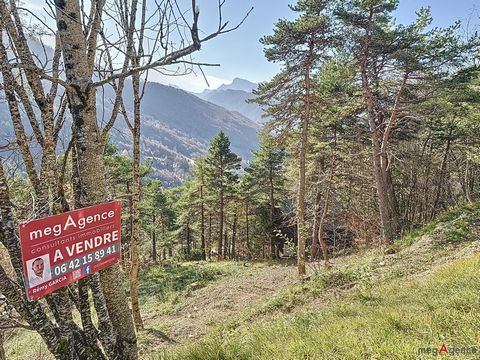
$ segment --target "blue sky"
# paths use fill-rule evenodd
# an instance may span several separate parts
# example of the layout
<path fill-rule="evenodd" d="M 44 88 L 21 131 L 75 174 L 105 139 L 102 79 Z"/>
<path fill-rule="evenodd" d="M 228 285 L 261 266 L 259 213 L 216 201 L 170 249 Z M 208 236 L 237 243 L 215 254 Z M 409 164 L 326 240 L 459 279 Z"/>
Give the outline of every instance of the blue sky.
<path fill-rule="evenodd" d="M 224 18 L 229 20 L 233 23 L 238 22 L 253 5 L 254 9 L 241 27 L 234 32 L 223 35 L 205 44 L 200 52 L 195 55 L 195 60 L 222 64 L 217 68 L 207 68 L 203 69 L 210 79 L 211 88 L 216 88 L 222 83 L 228 83 L 236 77 L 244 78 L 254 82 L 268 81 L 279 69 L 278 65 L 267 62 L 263 55 L 263 48 L 259 41 L 263 35 L 271 34 L 275 23 L 280 18 L 292 19 L 293 13 L 287 5 L 296 2 L 291 0 L 227 0 L 225 4 L 225 11 Z M 399 7 L 395 14 L 398 23 L 410 23 L 416 19 L 415 11 L 422 7 L 430 7 L 433 19 L 433 26 L 445 27 L 460 19 L 464 25 L 471 19 L 470 29 L 480 24 L 480 5 L 475 6 L 477 0 L 400 0 Z M 191 91 L 200 91 L 207 86 L 201 77 L 191 76 L 173 81 L 164 78 L 161 82 L 172 83 Z M 217 20 L 214 8 L 208 8 L 208 4 L 217 3 L 213 0 L 199 0 L 200 16 L 200 27 L 207 28 L 206 24 L 214 24 Z"/>
<path fill-rule="evenodd" d="M 268 63 L 263 56 L 263 48 L 259 41 L 262 36 L 272 33 L 275 22 L 280 18 L 292 19 L 293 12 L 289 10 L 288 5 L 295 2 L 294 0 L 226 0 L 224 7 L 223 19 L 234 25 L 240 21 L 253 5 L 254 9 L 239 29 L 233 32 L 222 35 L 204 44 L 200 52 L 194 55 L 194 59 L 199 62 L 220 63 L 220 67 L 205 67 L 204 70 L 210 83 L 210 88 L 215 88 L 224 83 L 230 82 L 236 77 L 244 78 L 254 82 L 268 81 L 279 69 L 278 65 Z M 430 6 L 435 26 L 447 26 L 460 19 L 465 25 L 474 12 L 475 16 L 471 20 L 470 28 L 478 27 L 480 20 L 480 5 L 475 5 L 478 0 L 400 0 L 400 5 L 395 15 L 399 23 L 409 23 L 415 19 L 415 11 L 424 6 Z M 199 92 L 207 86 L 200 73 L 196 76 L 192 75 L 183 77 L 165 77 L 153 72 L 149 79 L 178 86 L 186 90 Z M 215 28 L 218 23 L 218 14 L 216 10 L 217 0 L 197 0 L 200 11 L 200 29 L 207 33 Z M 44 0 L 27 0 L 26 4 L 36 8 L 44 4 Z"/>

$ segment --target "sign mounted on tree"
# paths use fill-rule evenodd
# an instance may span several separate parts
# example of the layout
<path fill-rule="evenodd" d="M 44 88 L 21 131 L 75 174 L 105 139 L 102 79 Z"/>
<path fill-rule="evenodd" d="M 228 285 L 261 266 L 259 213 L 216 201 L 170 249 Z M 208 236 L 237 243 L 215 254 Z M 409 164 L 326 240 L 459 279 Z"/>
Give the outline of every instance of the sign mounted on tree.
<path fill-rule="evenodd" d="M 25 282 L 27 290 L 28 299 L 33 300 L 52 292 L 71 283 L 120 261 L 121 256 L 121 202 L 117 200 L 27 222 L 20 224 L 20 234 Z"/>

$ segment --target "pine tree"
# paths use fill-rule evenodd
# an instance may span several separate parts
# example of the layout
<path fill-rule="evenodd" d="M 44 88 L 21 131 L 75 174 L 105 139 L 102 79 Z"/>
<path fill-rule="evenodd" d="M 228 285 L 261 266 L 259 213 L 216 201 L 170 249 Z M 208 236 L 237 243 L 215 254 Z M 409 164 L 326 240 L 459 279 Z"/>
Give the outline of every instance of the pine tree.
<path fill-rule="evenodd" d="M 224 240 L 225 205 L 227 195 L 233 192 L 233 187 L 238 181 L 238 172 L 241 160 L 237 155 L 230 150 L 230 141 L 223 131 L 213 138 L 207 155 L 205 159 L 206 171 L 206 179 L 209 191 L 216 195 L 218 212 L 219 227 L 217 237 L 217 244 L 218 258 L 222 260 L 225 256 L 223 238 Z"/>
<path fill-rule="evenodd" d="M 285 150 L 276 148 L 273 143 L 273 139 L 263 135 L 261 146 L 258 151 L 254 152 L 254 159 L 246 170 L 245 183 L 249 183 L 250 190 L 255 197 L 256 202 L 260 204 L 265 204 L 269 210 L 268 225 L 266 231 L 270 239 L 270 254 L 273 259 L 279 256 L 279 245 L 276 241 L 275 230 L 275 225 L 278 221 L 278 215 L 279 197 L 284 194 L 285 179 L 284 174 L 284 162 L 286 155 Z"/>
<path fill-rule="evenodd" d="M 163 191 L 161 182 L 157 180 L 152 180 L 143 186 L 143 196 L 141 204 L 142 226 L 146 232 L 150 234 L 151 240 L 151 256 L 153 262 L 157 262 L 159 255 L 158 249 L 159 245 L 158 238 L 158 234 L 160 234 L 163 242 L 167 235 L 167 225 L 165 219 L 168 218 L 168 214 L 170 210 L 167 203 L 167 198 Z"/>
<path fill-rule="evenodd" d="M 476 38 L 470 39 L 468 44 L 463 42 L 456 33 L 459 23 L 445 29 L 427 30 L 432 21 L 429 9 L 423 8 L 417 12 L 417 20 L 409 26 L 397 25 L 393 22 L 392 14 L 398 6 L 398 0 L 376 0 L 356 1 L 343 1 L 337 11 L 337 15 L 343 26 L 347 50 L 352 55 L 357 71 L 363 94 L 366 124 L 370 132 L 372 149 L 372 166 L 377 192 L 378 205 L 384 241 L 388 243 L 392 242 L 400 231 L 400 217 L 392 172 L 392 154 L 391 147 L 396 135 L 408 124 L 410 104 L 424 100 L 425 95 L 414 96 L 415 89 L 427 89 L 466 60 L 478 42 Z"/>
<path fill-rule="evenodd" d="M 296 156 L 298 160 L 297 222 L 298 231 L 297 262 L 299 275 L 305 275 L 305 246 L 308 233 L 306 218 L 306 159 L 309 129 L 311 125 L 314 102 L 312 87 L 312 78 L 317 66 L 330 56 L 334 47 L 338 44 L 339 39 L 334 33 L 333 24 L 331 20 L 331 6 L 335 1 L 315 1 L 301 0 L 295 6 L 291 6 L 292 10 L 300 14 L 296 21 L 279 20 L 275 27 L 273 35 L 264 37 L 261 41 L 265 46 L 265 57 L 272 62 L 280 62 L 284 65 L 281 72 L 274 77 L 271 81 L 260 85 L 257 93 L 257 102 L 268 108 L 266 113 L 272 117 L 271 126 L 276 126 L 276 130 L 281 132 L 286 130 L 287 133 L 293 129 L 299 132 L 298 149 Z"/>
<path fill-rule="evenodd" d="M 206 219 L 207 203 L 206 174 L 206 170 L 205 157 L 197 157 L 195 161 L 193 169 L 194 182 L 197 190 L 197 199 L 195 203 L 197 205 L 200 218 L 200 228 L 201 248 L 202 260 L 206 260 L 207 256 L 206 228 Z"/>

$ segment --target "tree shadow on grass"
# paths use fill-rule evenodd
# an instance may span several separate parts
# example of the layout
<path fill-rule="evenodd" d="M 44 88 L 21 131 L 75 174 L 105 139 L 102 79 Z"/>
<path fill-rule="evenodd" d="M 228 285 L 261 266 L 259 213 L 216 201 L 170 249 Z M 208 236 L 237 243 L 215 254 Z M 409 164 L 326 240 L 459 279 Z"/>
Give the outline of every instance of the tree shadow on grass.
<path fill-rule="evenodd" d="M 174 339 L 170 337 L 163 332 L 157 329 L 149 328 L 145 328 L 143 331 L 147 334 L 157 339 L 159 339 L 165 342 L 167 342 L 171 344 L 177 343 L 178 342 Z"/>

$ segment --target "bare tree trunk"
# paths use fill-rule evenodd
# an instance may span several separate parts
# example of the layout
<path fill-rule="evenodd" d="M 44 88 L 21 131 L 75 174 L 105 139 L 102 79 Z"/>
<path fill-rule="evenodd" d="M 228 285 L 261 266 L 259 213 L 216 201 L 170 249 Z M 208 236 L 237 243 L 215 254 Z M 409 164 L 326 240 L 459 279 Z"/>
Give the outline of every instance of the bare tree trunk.
<path fill-rule="evenodd" d="M 323 211 L 319 223 L 318 237 L 322 251 L 324 263 L 325 266 L 328 267 L 330 266 L 329 260 L 328 247 L 325 241 L 324 236 L 324 226 L 326 218 L 327 217 L 330 203 L 330 195 L 332 190 L 333 184 L 333 175 L 334 171 L 333 167 L 332 167 L 326 191 Z"/>
<path fill-rule="evenodd" d="M 219 206 L 220 204 L 219 213 L 219 227 L 218 248 L 218 260 L 223 260 L 224 256 L 223 238 L 224 222 L 224 197 L 223 190 L 220 190 L 219 199 Z"/>
<path fill-rule="evenodd" d="M 210 250 L 208 253 L 209 259 L 211 259 L 211 255 L 212 237 L 212 214 L 213 213 L 209 212 L 209 220 L 208 237 L 208 242 Z"/>
<path fill-rule="evenodd" d="M 398 228 L 398 213 L 396 201 L 392 183 L 389 172 L 389 163 L 387 155 L 387 146 L 396 118 L 397 107 L 403 92 L 405 88 L 409 73 L 405 73 L 403 81 L 399 91 L 397 94 L 394 108 L 382 136 L 379 129 L 379 125 L 385 123 L 382 121 L 377 122 L 377 116 L 375 108 L 374 96 L 372 92 L 367 69 L 370 51 L 371 35 L 371 29 L 373 25 L 373 10 L 371 10 L 369 18 L 369 24 L 364 37 L 364 43 L 363 56 L 360 62 L 360 70 L 362 82 L 363 96 L 367 111 L 368 122 L 371 136 L 372 147 L 373 171 L 376 185 L 378 205 L 380 216 L 382 231 L 382 237 L 385 243 L 389 244 L 393 241 L 397 234 Z"/>
<path fill-rule="evenodd" d="M 390 215 L 391 211 L 389 204 L 388 190 L 385 175 L 383 171 L 381 161 L 381 153 L 377 153 L 382 150 L 378 143 L 377 132 L 372 126 L 377 126 L 373 123 L 370 128 L 371 129 L 372 141 L 373 170 L 376 184 L 377 194 L 381 224 L 382 225 L 383 237 L 386 243 L 391 243 L 394 239 L 395 233 Z"/>
<path fill-rule="evenodd" d="M 138 295 L 139 250 L 140 242 L 140 190 L 140 136 L 141 132 L 140 103 L 140 74 L 136 73 L 132 75 L 132 80 L 134 99 L 134 122 L 132 130 L 133 142 L 133 170 L 132 168 L 133 182 L 132 209 L 132 229 L 130 246 L 131 252 L 130 281 L 130 289 L 133 318 L 136 329 L 143 329 L 143 323 L 140 311 Z M 134 65 L 138 66 L 138 61 L 134 61 Z"/>
<path fill-rule="evenodd" d="M 203 174 L 202 177 L 202 184 L 200 187 L 200 197 L 201 207 L 200 211 L 201 219 L 201 246 L 202 260 L 206 260 L 206 253 L 207 253 L 205 237 L 205 217 L 204 200 L 203 187 L 204 189 L 203 180 Z"/>
<path fill-rule="evenodd" d="M 237 215 L 236 210 L 233 215 L 232 235 L 231 246 L 231 257 L 234 261 L 236 258 L 236 247 L 235 249 L 236 237 L 237 219 Z"/>
<path fill-rule="evenodd" d="M 248 199 L 245 203 L 245 212 L 246 230 L 246 245 L 247 249 L 249 252 L 250 255 L 251 253 L 250 245 L 249 232 L 249 212 Z"/>
<path fill-rule="evenodd" d="M 273 172 L 272 166 L 271 168 L 270 166 L 269 173 L 269 189 L 270 211 L 270 228 L 271 232 L 270 237 L 271 255 L 273 259 L 277 258 L 278 251 L 277 250 L 275 246 L 275 240 L 276 240 L 275 236 L 273 232 L 274 228 L 274 222 L 275 210 L 274 195 Z"/>
<path fill-rule="evenodd" d="M 122 236 L 124 252 L 123 250 L 122 254 L 122 262 L 124 269 L 129 269 L 130 265 L 131 251 L 131 242 L 133 230 L 133 200 L 131 194 L 131 189 L 129 181 L 125 182 L 127 194 L 129 194 L 128 199 L 128 216 L 127 231 L 125 235 L 126 236 Z"/>
<path fill-rule="evenodd" d="M 62 50 L 65 67 L 66 81 L 74 90 L 68 92 L 69 106 L 75 128 L 75 140 L 82 195 L 78 202 L 84 206 L 100 203 L 106 200 L 106 186 L 102 185 L 104 181 L 104 170 L 103 155 L 104 145 L 97 126 L 95 89 L 88 86 L 92 83 L 93 66 L 89 65 L 85 37 L 80 20 L 81 14 L 79 1 L 74 0 L 56 1 L 56 20 L 58 32 L 61 39 Z M 137 342 L 133 321 L 121 280 L 122 279 L 120 266 L 116 264 L 101 271 L 100 278 L 102 289 L 104 293 L 109 316 L 116 333 L 116 347 L 119 357 L 126 360 L 138 359 Z M 97 9 L 99 13 L 100 17 L 101 9 Z"/>
<path fill-rule="evenodd" d="M 311 81 L 310 77 L 311 67 L 311 59 L 313 55 L 313 41 L 312 38 L 309 42 L 309 50 L 310 54 L 305 69 L 305 108 L 301 125 L 300 143 L 299 162 L 299 185 L 297 201 L 297 218 L 298 236 L 297 259 L 297 267 L 298 273 L 301 277 L 306 274 L 305 261 L 305 247 L 306 239 L 308 235 L 308 231 L 306 223 L 305 210 L 306 177 L 306 157 L 308 142 L 308 134 L 310 118 L 311 93 Z"/>
<path fill-rule="evenodd" d="M 152 258 L 153 262 L 157 263 L 157 251 L 156 232 L 156 211 L 157 210 L 153 209 L 152 214 L 152 221 L 153 225 L 152 234 Z"/>
<path fill-rule="evenodd" d="M 443 184 L 446 171 L 448 157 L 450 149 L 451 143 L 451 128 L 448 135 L 447 142 L 444 154 L 441 165 L 439 177 L 437 180 L 436 194 L 435 198 L 430 215 L 431 220 L 435 217 L 442 193 L 442 186 Z"/>
<path fill-rule="evenodd" d="M 307 229 L 305 215 L 305 203 L 306 181 L 305 177 L 306 161 L 306 150 L 308 138 L 307 139 L 308 125 L 308 116 L 302 121 L 302 128 L 299 160 L 299 185 L 297 203 L 297 216 L 298 238 L 297 261 L 297 269 L 299 275 L 305 275 L 305 245 L 307 234 Z"/>
<path fill-rule="evenodd" d="M 38 332 L 46 344 L 50 352 L 54 355 L 56 359 L 66 359 L 69 354 L 64 350 L 60 348 L 60 343 L 59 328 L 48 318 L 41 305 L 38 301 L 34 301 L 30 302 L 26 300 L 20 243 L 15 230 L 16 226 L 13 213 L 13 205 L 10 200 L 8 184 L 4 172 L 2 159 L 0 159 L 0 240 L 8 252 L 14 269 L 17 276 L 17 281 L 12 280 L 7 274 L 4 268 L 0 265 L 0 293 L 6 297 L 10 303 L 20 315 L 24 319 Z M 67 338 L 68 334 L 64 337 Z"/>
<path fill-rule="evenodd" d="M 366 99 L 368 110 L 368 114 L 371 137 L 372 145 L 373 171 L 376 185 L 377 195 L 382 231 L 382 237 L 386 243 L 391 243 L 395 236 L 395 231 L 393 227 L 391 216 L 391 208 L 389 205 L 389 201 L 388 188 L 386 182 L 386 175 L 382 161 L 386 161 L 382 157 L 382 151 L 377 126 L 375 119 L 373 100 L 368 84 L 365 71 L 364 69 L 362 72 L 362 79 L 364 79 L 364 95 Z"/>
<path fill-rule="evenodd" d="M 226 226 L 225 230 L 224 241 L 224 258 L 227 259 L 227 258 L 230 259 L 230 245 L 228 239 L 228 230 Z"/>
<path fill-rule="evenodd" d="M 321 190 L 320 185 L 316 185 L 318 186 L 316 192 L 314 207 L 315 207 L 314 214 L 314 218 L 312 238 L 311 257 L 312 261 L 318 259 L 319 249 L 319 232 L 320 214 L 321 194 Z"/>

